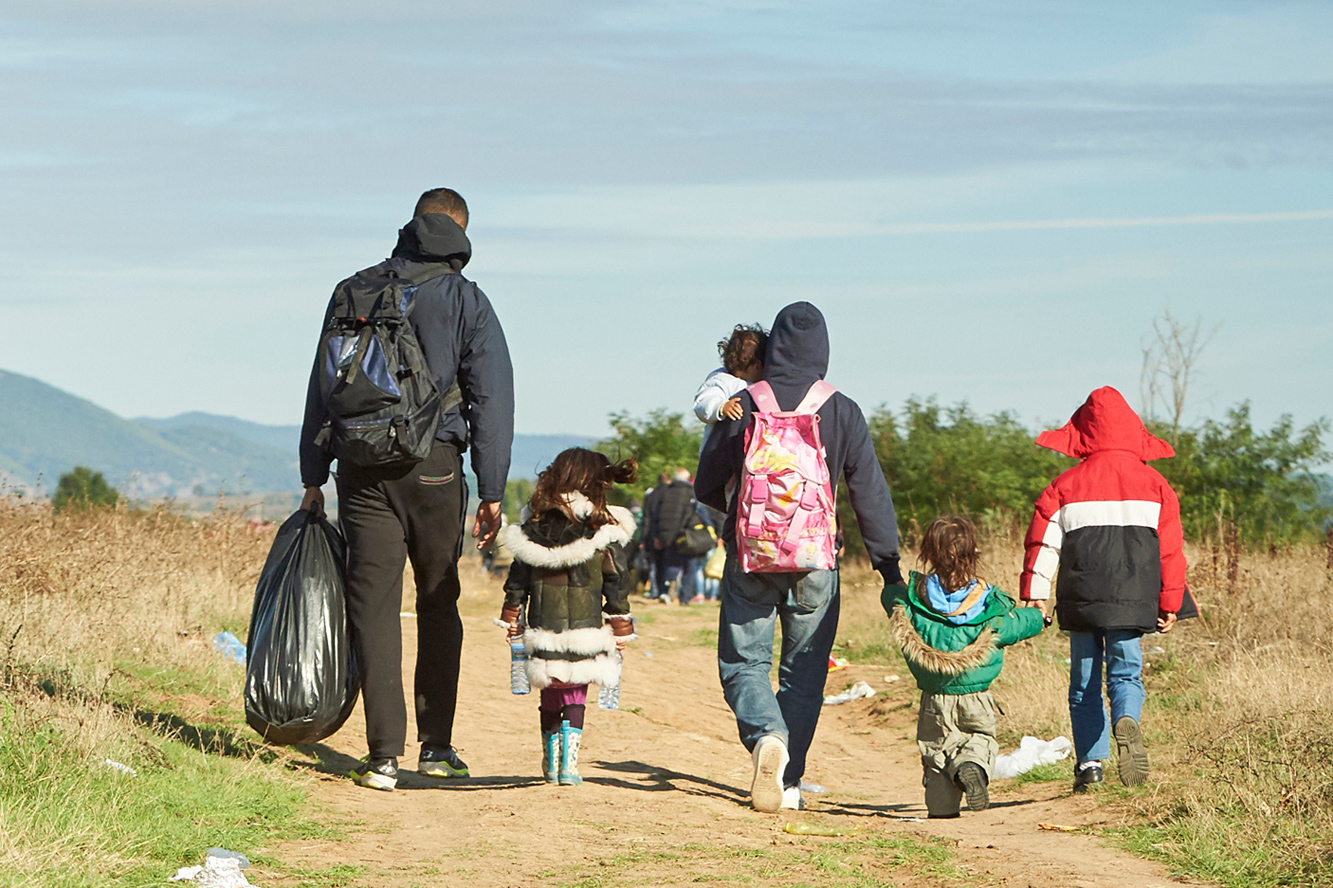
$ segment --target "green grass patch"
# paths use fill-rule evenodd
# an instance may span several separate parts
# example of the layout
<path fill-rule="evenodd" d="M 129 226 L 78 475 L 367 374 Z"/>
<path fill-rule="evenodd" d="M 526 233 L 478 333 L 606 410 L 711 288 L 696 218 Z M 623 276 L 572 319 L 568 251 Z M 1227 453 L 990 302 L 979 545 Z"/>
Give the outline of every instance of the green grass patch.
<path fill-rule="evenodd" d="M 267 847 L 282 839 L 337 838 L 340 830 L 311 818 L 304 781 L 275 762 L 276 754 L 254 755 L 260 744 L 235 739 L 239 725 L 205 729 L 181 719 L 95 698 L 93 694 L 50 696 L 50 686 L 38 682 L 6 686 L 0 704 L 0 886 L 50 886 L 54 888 L 160 885 L 179 867 L 202 863 L 204 850 L 217 846 L 245 853 L 259 864 Z M 310 887 L 343 885 L 325 872 Z M 134 770 L 132 775 L 107 764 L 107 758 Z"/>
<path fill-rule="evenodd" d="M 1013 779 L 1013 786 L 1020 786 L 1039 783 L 1059 781 L 1072 783 L 1074 772 L 1073 756 L 1050 764 L 1039 765 L 1019 775 Z"/>
<path fill-rule="evenodd" d="M 1289 821 L 1258 822 L 1241 814 L 1192 816 L 1181 810 L 1183 816 L 1160 825 L 1144 825 L 1110 831 L 1110 835 L 1124 848 L 1142 856 L 1164 862 L 1175 874 L 1217 883 L 1225 888 L 1312 888 L 1333 885 L 1333 839 L 1328 831 Z"/>

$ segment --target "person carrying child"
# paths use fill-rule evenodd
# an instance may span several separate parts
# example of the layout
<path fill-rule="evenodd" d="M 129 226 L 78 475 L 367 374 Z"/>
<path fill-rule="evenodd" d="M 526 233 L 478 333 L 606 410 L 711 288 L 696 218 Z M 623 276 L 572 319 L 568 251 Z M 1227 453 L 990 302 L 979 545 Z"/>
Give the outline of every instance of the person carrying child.
<path fill-rule="evenodd" d="M 907 587 L 886 584 L 880 599 L 890 618 L 890 631 L 922 693 L 917 730 L 927 810 L 929 818 L 958 818 L 962 796 L 966 794 L 969 811 L 983 811 L 989 806 L 988 787 L 998 752 L 995 730 L 997 706 L 988 689 L 1003 666 L 1003 648 L 1040 633 L 1044 616 L 1034 608 L 1018 608 L 1011 597 L 977 577 L 979 554 L 975 529 L 967 517 L 940 516 L 927 527 L 921 542 L 921 557 L 931 571 L 926 576 L 912 570 Z"/>
<path fill-rule="evenodd" d="M 540 690 L 540 723 L 542 739 L 542 773 L 547 784 L 581 785 L 577 768 L 589 682 L 607 686 L 619 684 L 618 651 L 635 638 L 628 598 L 632 583 L 625 549 L 636 529 L 628 509 L 606 504 L 606 493 L 613 483 L 632 483 L 637 466 L 632 459 L 613 464 L 603 453 L 572 447 L 560 453 L 538 477 L 530 503 L 523 510 L 520 523 L 505 527 L 499 539 L 514 557 L 504 586 L 505 600 L 499 621 L 511 638 L 522 637 L 527 654 L 526 670 L 531 686 Z"/>
<path fill-rule="evenodd" d="M 1095 389 L 1063 428 L 1042 432 L 1035 443 L 1081 461 L 1060 475 L 1036 498 L 1034 515 L 1025 538 L 1025 558 L 1019 596 L 1045 613 L 1053 577 L 1056 581 L 1056 611 L 1061 629 L 1069 632 L 1071 655 L 1069 701 L 1076 765 L 1073 790 L 1081 793 L 1103 781 L 1102 761 L 1109 759 L 1112 730 L 1117 743 L 1119 779 L 1126 786 L 1145 783 L 1150 768 L 1139 722 L 1145 697 L 1140 639 L 1144 633 L 1171 631 L 1183 602 L 1186 569 L 1178 498 L 1166 480 L 1145 462 L 1176 455 L 1168 443 L 1152 435 L 1116 388 Z M 1111 714 L 1110 731 L 1101 692 L 1103 662 Z"/>
<path fill-rule="evenodd" d="M 761 380 L 764 375 L 764 357 L 768 336 L 760 324 L 749 325 L 737 324 L 728 339 L 720 341 L 716 344 L 724 366 L 709 373 L 697 391 L 694 403 L 694 412 L 698 419 L 706 424 L 701 450 L 715 424 L 724 419 L 737 420 L 742 419 L 742 408 L 738 395 L 749 385 Z"/>
<path fill-rule="evenodd" d="M 727 514 L 723 535 L 728 553 L 720 585 L 719 672 L 725 699 L 736 716 L 739 736 L 752 757 L 751 805 L 761 813 L 802 807 L 800 784 L 821 711 L 828 660 L 841 610 L 835 490 L 843 479 L 872 565 L 890 583 L 901 583 L 897 531 L 892 500 L 862 411 L 856 403 L 824 381 L 830 351 L 828 331 L 822 312 L 806 301 L 785 306 L 775 320 L 765 351 L 764 378 L 739 394 L 741 419 L 722 419 L 709 436 L 701 454 L 695 489 L 697 500 Z M 775 627 L 781 621 L 782 643 L 776 694 L 771 681 Z"/>

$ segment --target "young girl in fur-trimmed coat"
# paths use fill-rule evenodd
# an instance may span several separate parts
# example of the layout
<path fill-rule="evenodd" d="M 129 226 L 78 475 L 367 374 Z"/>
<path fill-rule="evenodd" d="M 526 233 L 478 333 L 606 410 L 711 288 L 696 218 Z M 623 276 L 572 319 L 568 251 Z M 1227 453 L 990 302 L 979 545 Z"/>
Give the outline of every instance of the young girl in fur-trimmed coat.
<path fill-rule="evenodd" d="M 964 793 L 971 811 L 984 810 L 989 805 L 988 785 L 998 751 L 995 735 L 997 707 L 988 689 L 1003 667 L 1003 648 L 1040 633 L 1044 617 L 1038 608 L 1017 608 L 1013 598 L 975 576 L 979 558 L 976 532 L 968 518 L 944 515 L 930 524 L 922 537 L 921 556 L 932 571 L 925 576 L 912 571 L 908 586 L 888 585 L 881 600 L 890 617 L 890 630 L 922 692 L 917 734 L 929 818 L 957 818 Z"/>
<path fill-rule="evenodd" d="M 522 635 L 527 653 L 527 673 L 532 687 L 541 690 L 542 771 L 547 784 L 578 785 L 583 782 L 577 770 L 588 684 L 609 685 L 619 683 L 617 652 L 634 638 L 628 596 L 632 583 L 625 549 L 636 527 L 628 510 L 606 504 L 606 491 L 614 484 L 634 481 L 636 465 L 632 459 L 613 464 L 603 453 L 573 447 L 560 453 L 538 477 L 532 499 L 523 512 L 520 524 L 506 526 L 498 538 L 514 557 L 504 588 L 505 600 L 500 621 L 512 638 Z"/>

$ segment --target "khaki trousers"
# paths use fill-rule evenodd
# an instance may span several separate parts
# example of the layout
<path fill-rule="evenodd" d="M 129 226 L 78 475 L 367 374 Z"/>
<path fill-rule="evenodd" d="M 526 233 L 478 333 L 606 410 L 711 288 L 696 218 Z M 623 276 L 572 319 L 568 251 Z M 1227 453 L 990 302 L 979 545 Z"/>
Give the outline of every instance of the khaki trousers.
<path fill-rule="evenodd" d="M 954 780 L 958 767 L 966 762 L 974 762 L 982 768 L 989 782 L 998 752 L 995 730 L 997 706 L 988 690 L 980 693 L 957 695 L 922 694 L 918 723 L 917 738 L 922 761 L 926 806 L 930 815 L 953 815 L 959 812 L 963 793 Z"/>

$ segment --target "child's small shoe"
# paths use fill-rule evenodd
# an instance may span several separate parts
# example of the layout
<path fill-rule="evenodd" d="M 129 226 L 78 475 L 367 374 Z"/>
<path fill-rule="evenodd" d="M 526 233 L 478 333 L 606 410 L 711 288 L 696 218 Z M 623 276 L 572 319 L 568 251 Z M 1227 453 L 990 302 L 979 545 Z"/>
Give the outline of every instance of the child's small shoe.
<path fill-rule="evenodd" d="M 1119 756 L 1118 769 L 1120 780 L 1126 786 L 1140 785 L 1146 782 L 1149 772 L 1149 762 L 1140 727 L 1137 721 L 1129 716 L 1124 716 L 1116 721 L 1113 731 L 1117 743 Z"/>
<path fill-rule="evenodd" d="M 989 806 L 988 781 L 984 770 L 974 762 L 965 762 L 958 767 L 955 776 L 955 784 L 966 794 L 968 811 L 978 812 L 986 810 Z"/>
<path fill-rule="evenodd" d="M 554 785 L 560 783 L 559 776 L 561 753 L 561 734 L 558 729 L 550 731 L 542 731 L 542 771 L 545 782 Z"/>
<path fill-rule="evenodd" d="M 955 819 L 960 817 L 960 812 L 955 812 L 951 813 L 928 813 L 928 819 Z"/>
<path fill-rule="evenodd" d="M 1073 793 L 1083 793 L 1089 791 L 1103 782 L 1103 771 L 1099 762 L 1088 762 L 1080 764 L 1076 770 L 1073 785 Z"/>

